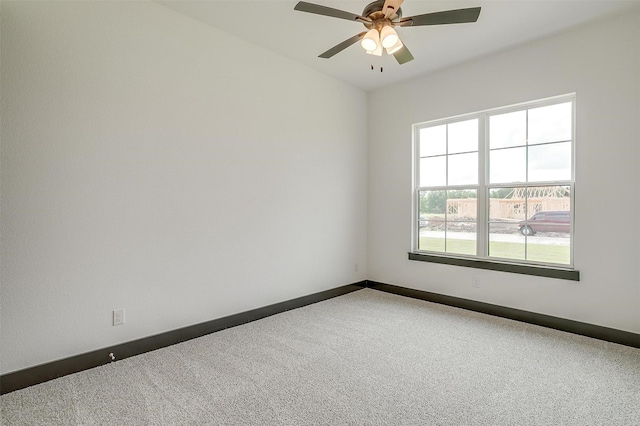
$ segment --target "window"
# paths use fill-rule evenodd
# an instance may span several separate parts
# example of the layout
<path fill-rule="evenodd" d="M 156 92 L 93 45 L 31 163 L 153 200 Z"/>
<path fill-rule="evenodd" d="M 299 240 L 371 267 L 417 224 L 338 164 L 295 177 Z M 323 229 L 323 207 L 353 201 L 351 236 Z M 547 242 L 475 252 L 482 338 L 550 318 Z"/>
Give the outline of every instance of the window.
<path fill-rule="evenodd" d="M 574 149 L 574 94 L 414 125 L 415 171 L 413 253 L 505 263 L 569 269 L 573 267 L 572 244 L 573 237 Z"/>

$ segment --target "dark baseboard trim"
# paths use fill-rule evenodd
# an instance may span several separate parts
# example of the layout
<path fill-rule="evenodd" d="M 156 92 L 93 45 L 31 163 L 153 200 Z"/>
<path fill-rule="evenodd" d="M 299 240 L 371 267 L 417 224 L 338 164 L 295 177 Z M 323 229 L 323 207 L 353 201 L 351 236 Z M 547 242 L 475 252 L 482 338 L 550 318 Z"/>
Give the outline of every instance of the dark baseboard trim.
<path fill-rule="evenodd" d="M 372 281 L 367 281 L 367 287 L 378 290 L 408 297 L 465 309 L 500 317 L 528 323 L 610 342 L 637 348 L 640 348 L 640 334 L 625 331 L 556 317 L 547 315 L 490 304 L 482 302 L 418 290 Z"/>
<path fill-rule="evenodd" d="M 113 362 L 109 354 L 113 354 L 116 360 L 123 359 L 186 341 L 225 329 L 248 323 L 253 321 L 359 290 L 366 286 L 366 280 L 271 305 L 167 332 L 78 355 L 21 370 L 0 376 L 0 394 L 4 394 L 57 378 Z"/>
<path fill-rule="evenodd" d="M 270 316 L 356 291 L 366 287 L 386 292 L 497 316 L 550 328 L 633 347 L 640 348 L 640 335 L 624 331 L 491 304 L 372 281 L 363 281 L 306 296 L 218 319 L 101 349 L 10 373 L 0 376 L 0 394 L 8 393 L 57 378 L 113 362 L 109 355 L 113 354 L 116 360 L 123 359 L 172 345 Z"/>

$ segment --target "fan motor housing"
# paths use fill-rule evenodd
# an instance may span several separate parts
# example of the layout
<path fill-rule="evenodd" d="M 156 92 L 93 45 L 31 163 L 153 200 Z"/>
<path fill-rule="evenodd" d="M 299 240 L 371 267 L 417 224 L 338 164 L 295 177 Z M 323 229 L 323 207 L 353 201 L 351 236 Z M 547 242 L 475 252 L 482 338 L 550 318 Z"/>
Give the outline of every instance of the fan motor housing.
<path fill-rule="evenodd" d="M 379 19 L 385 15 L 382 12 L 385 2 L 384 0 L 379 0 L 371 3 L 366 6 L 362 12 L 362 16 L 367 17 L 373 20 Z M 394 12 L 397 16 L 397 19 L 400 19 L 402 16 L 402 8 L 400 8 Z"/>

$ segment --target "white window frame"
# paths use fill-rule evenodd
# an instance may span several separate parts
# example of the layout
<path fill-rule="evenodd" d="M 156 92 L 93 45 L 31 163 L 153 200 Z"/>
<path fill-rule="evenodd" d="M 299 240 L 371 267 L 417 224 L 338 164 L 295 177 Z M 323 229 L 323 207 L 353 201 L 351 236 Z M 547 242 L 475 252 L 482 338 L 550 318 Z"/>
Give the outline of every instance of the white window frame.
<path fill-rule="evenodd" d="M 429 261 L 490 269 L 505 270 L 520 273 L 527 273 L 533 267 L 537 268 L 531 274 L 549 276 L 544 273 L 537 273 L 537 269 L 544 268 L 574 271 L 575 176 L 576 130 L 575 112 L 576 108 L 576 94 L 572 93 L 523 103 L 414 124 L 412 128 L 413 161 L 412 165 L 413 185 L 410 259 Z M 534 261 L 493 257 L 488 255 L 489 215 L 488 210 L 489 190 L 493 188 L 508 187 L 536 187 L 545 185 L 568 186 L 571 192 L 570 205 L 571 216 L 570 237 L 570 264 L 560 264 Z M 489 184 L 489 143 L 489 120 L 491 116 L 501 114 L 557 104 L 571 102 L 572 106 L 571 173 L 571 180 L 564 180 L 540 182 L 528 182 Z M 457 189 L 477 189 L 477 247 L 475 256 L 443 252 L 420 250 L 418 246 L 419 238 L 419 221 L 420 191 L 429 190 L 454 190 Z M 478 118 L 478 183 L 474 185 L 454 185 L 419 187 L 420 157 L 420 129 L 469 120 Z M 516 266 L 504 269 L 500 267 L 501 264 Z M 578 274 L 567 279 L 580 279 Z M 521 271 L 517 266 L 526 267 Z M 465 258 L 473 262 L 464 262 Z M 564 275 L 556 278 L 566 278 Z"/>

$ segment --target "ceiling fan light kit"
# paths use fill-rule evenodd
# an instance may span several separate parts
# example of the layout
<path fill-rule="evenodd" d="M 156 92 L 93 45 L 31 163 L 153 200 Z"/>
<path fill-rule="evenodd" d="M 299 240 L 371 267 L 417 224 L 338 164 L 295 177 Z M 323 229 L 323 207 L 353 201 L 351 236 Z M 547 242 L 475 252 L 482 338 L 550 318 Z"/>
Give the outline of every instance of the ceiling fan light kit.
<path fill-rule="evenodd" d="M 407 27 L 476 22 L 479 16 L 481 8 L 479 7 L 438 12 L 402 18 L 402 11 L 400 7 L 404 0 L 377 0 L 366 6 L 361 15 L 302 1 L 296 4 L 294 10 L 354 21 L 361 23 L 368 29 L 342 42 L 318 56 L 324 58 L 330 58 L 358 41 L 366 52 L 373 55 L 381 56 L 384 48 L 388 54 L 393 55 L 400 65 L 415 59 L 400 39 L 394 27 Z"/>

